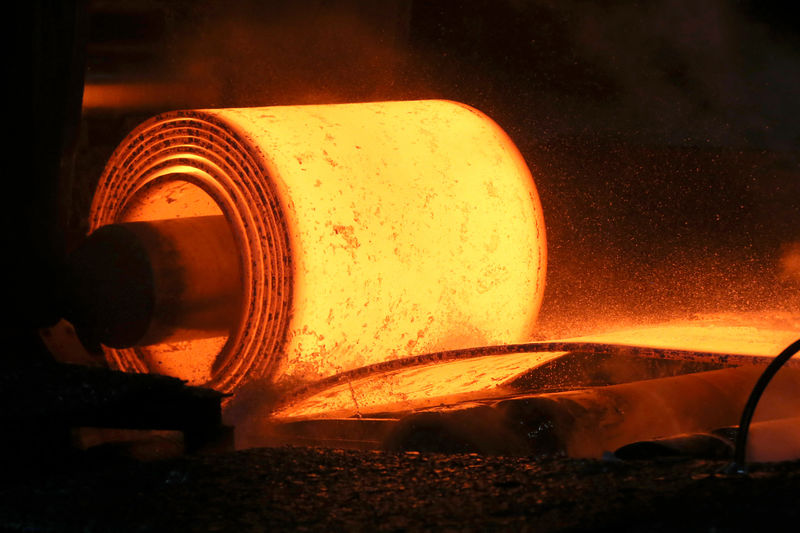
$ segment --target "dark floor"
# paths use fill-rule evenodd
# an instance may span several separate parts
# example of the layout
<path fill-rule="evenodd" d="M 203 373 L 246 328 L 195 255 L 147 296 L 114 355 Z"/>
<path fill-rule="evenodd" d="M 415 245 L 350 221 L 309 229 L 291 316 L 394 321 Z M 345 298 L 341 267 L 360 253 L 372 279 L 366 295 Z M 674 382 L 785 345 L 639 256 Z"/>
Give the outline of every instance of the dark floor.
<path fill-rule="evenodd" d="M 399 454 L 302 448 L 265 448 L 216 455 L 192 456 L 153 462 L 139 462 L 116 455 L 88 453 L 34 466 L 5 466 L 0 487 L 0 529 L 14 531 L 121 531 L 434 530 L 582 531 L 587 530 L 641 531 L 745 531 L 774 530 L 795 531 L 800 514 L 800 462 L 756 466 L 748 476 L 725 476 L 718 473 L 725 463 L 690 460 L 632 462 L 406 453 Z"/>

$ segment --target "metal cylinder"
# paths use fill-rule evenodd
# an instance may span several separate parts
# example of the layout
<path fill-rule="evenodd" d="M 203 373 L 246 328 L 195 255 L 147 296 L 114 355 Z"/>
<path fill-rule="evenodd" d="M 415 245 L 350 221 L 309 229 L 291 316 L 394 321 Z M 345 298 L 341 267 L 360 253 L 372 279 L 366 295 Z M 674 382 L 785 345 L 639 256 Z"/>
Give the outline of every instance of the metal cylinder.
<path fill-rule="evenodd" d="M 109 161 L 95 193 L 90 218 L 92 231 L 105 225 L 204 216 L 223 216 L 229 225 L 241 272 L 241 311 L 226 334 L 201 339 L 146 333 L 147 342 L 162 338 L 157 344 L 104 351 L 113 367 L 131 371 L 158 371 L 231 393 L 243 380 L 256 377 L 292 381 L 313 379 L 366 364 L 443 349 L 529 340 L 543 294 L 546 255 L 543 216 L 531 175 L 511 139 L 486 116 L 467 106 L 443 100 L 187 111 L 164 114 L 142 124 L 124 140 Z M 184 323 L 188 312 L 180 311 L 173 324 Z"/>
<path fill-rule="evenodd" d="M 112 348 L 125 348 L 206 338 L 227 335 L 236 324 L 241 314 L 242 288 L 239 254 L 227 222 L 223 216 L 205 216 L 113 224 L 98 228 L 70 257 L 72 286 L 78 289 L 70 299 L 73 305 L 68 317 L 92 339 Z"/>

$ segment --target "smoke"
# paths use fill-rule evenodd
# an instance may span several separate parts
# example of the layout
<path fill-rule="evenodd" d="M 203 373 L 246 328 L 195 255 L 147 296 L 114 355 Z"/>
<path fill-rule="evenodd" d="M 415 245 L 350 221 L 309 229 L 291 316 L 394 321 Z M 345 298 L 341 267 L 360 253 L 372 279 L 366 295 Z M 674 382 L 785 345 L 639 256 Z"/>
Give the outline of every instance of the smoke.
<path fill-rule="evenodd" d="M 168 108 L 253 106 L 442 97 L 470 103 L 496 119 L 510 133 L 532 168 L 543 203 L 548 233 L 550 266 L 539 335 L 549 338 L 631 323 L 652 322 L 698 312 L 800 309 L 797 220 L 800 215 L 800 178 L 796 156 L 775 157 L 760 150 L 797 152 L 800 140 L 796 119 L 800 114 L 800 56 L 795 36 L 751 16 L 739 3 L 721 1 L 659 0 L 636 3 L 565 0 L 442 2 L 304 0 L 279 2 L 176 2 L 171 9 L 158 66 L 165 76 L 187 88 Z M 267 383 L 253 383 L 232 401 L 226 415 L 239 427 L 260 426 L 250 414 L 267 412 L 280 393 Z"/>
<path fill-rule="evenodd" d="M 644 147 L 619 143 L 615 145 L 572 141 L 533 152 L 539 165 L 535 172 L 542 195 L 548 232 L 549 272 L 539 334 L 544 337 L 571 335 L 606 328 L 688 318 L 697 313 L 783 311 L 796 313 L 800 306 L 800 287 L 792 279 L 793 247 L 784 243 L 796 241 L 800 211 L 800 173 L 779 171 L 783 164 L 772 154 L 719 149 Z M 551 182 L 559 186 L 554 189 L 545 189 Z"/>
<path fill-rule="evenodd" d="M 792 281 L 791 253 L 775 263 L 784 242 L 797 238 L 800 190 L 796 152 L 800 139 L 794 118 L 800 114 L 800 54 L 795 33 L 752 13 L 749 4 L 722 1 L 659 0 L 643 3 L 563 1 L 389 2 L 304 0 L 297 2 L 198 3 L 172 36 L 163 59 L 164 68 L 193 89 L 187 107 L 244 106 L 441 97 L 469 102 L 498 120 L 510 133 L 533 169 L 545 210 L 551 264 L 539 335 L 546 336 L 596 329 L 604 325 L 660 320 L 699 312 L 749 311 L 772 306 L 791 308 L 800 298 Z M 785 157 L 766 155 L 760 150 L 791 153 Z"/>
<path fill-rule="evenodd" d="M 202 103 L 190 102 L 191 107 L 266 105 L 441 97 L 464 101 L 492 115 L 512 134 L 533 170 L 544 205 L 550 250 L 548 289 L 540 321 L 539 337 L 550 338 L 712 312 L 745 312 L 800 308 L 800 242 L 784 244 L 796 238 L 800 179 L 796 158 L 764 154 L 761 150 L 796 153 L 800 138 L 794 118 L 800 114 L 800 54 L 794 43 L 732 2 L 663 0 L 634 3 L 537 0 L 533 2 L 411 3 L 329 2 L 305 0 L 296 4 L 246 2 L 201 10 L 164 59 L 178 77 L 202 93 Z M 226 410 L 226 419 L 237 426 L 238 447 L 264 441 L 266 431 L 262 417 L 280 395 L 270 384 L 255 382 L 240 391 Z"/>
<path fill-rule="evenodd" d="M 573 54 L 605 75 L 613 89 L 612 98 L 597 102 L 594 110 L 610 129 L 630 127 L 629 133 L 652 136 L 671 143 L 710 143 L 714 145 L 760 147 L 775 150 L 793 150 L 797 148 L 800 134 L 792 118 L 800 111 L 800 102 L 795 96 L 800 88 L 800 54 L 795 43 L 748 13 L 741 4 L 717 0 L 694 2 L 682 0 L 661 0 L 644 3 L 598 3 L 573 0 L 564 2 L 540 2 L 555 12 L 569 34 Z"/>
<path fill-rule="evenodd" d="M 800 283 L 800 241 L 785 245 L 779 261 L 780 275 L 781 279 L 788 282 Z"/>
<path fill-rule="evenodd" d="M 545 210 L 550 258 L 548 288 L 538 333 L 544 337 L 687 316 L 705 312 L 800 308 L 800 295 L 796 283 L 795 248 L 783 244 L 798 237 L 797 219 L 800 214 L 800 132 L 793 118 L 800 110 L 800 49 L 797 37 L 752 15 L 742 3 L 665 0 L 643 3 L 544 1 L 534 3 L 566 34 L 564 49 L 584 71 L 580 79 L 596 79 L 602 90 L 583 89 L 571 95 L 562 90 L 559 109 L 566 118 L 557 125 L 558 136 L 541 136 L 553 122 L 545 113 L 526 127 L 537 131 L 538 139 L 521 139 L 522 151 L 533 167 Z"/>
<path fill-rule="evenodd" d="M 771 420 L 753 424 L 748 435 L 747 461 L 755 462 L 771 462 L 795 460 L 800 459 L 800 418 L 783 418 L 785 419 Z"/>
<path fill-rule="evenodd" d="M 165 59 L 177 77 L 203 94 L 203 106 L 226 107 L 326 103 L 395 99 L 408 96 L 410 81 L 401 82 L 411 59 L 406 49 L 410 3 L 395 1 L 377 3 L 357 0 L 326 2 L 322 0 L 302 0 L 295 2 L 266 2 L 246 1 L 204 4 L 196 8 L 191 23 L 172 36 L 173 42 Z"/>
<path fill-rule="evenodd" d="M 235 428 L 234 436 L 236 449 L 241 449 L 266 445 L 271 439 L 267 420 L 269 415 L 285 396 L 288 387 L 280 387 L 268 379 L 253 379 L 241 386 L 236 393 L 225 406 L 223 412 L 223 423 Z"/>

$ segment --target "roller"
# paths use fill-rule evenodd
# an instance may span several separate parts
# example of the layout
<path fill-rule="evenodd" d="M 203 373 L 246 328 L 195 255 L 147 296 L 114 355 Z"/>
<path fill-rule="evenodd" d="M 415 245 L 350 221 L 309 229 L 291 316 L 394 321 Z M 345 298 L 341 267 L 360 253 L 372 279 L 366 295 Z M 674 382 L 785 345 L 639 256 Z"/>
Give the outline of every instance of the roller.
<path fill-rule="evenodd" d="M 318 378 L 376 362 L 440 350 L 529 340 L 543 295 L 546 259 L 545 231 L 540 203 L 530 172 L 514 144 L 495 122 L 473 108 L 455 102 L 431 100 L 356 104 L 178 111 L 156 116 L 132 131 L 111 156 L 94 194 L 90 215 L 90 236 L 72 259 L 75 283 L 90 301 L 70 319 L 100 341 L 110 366 L 126 371 L 163 373 L 232 393 L 243 381 L 256 378 L 289 383 Z"/>

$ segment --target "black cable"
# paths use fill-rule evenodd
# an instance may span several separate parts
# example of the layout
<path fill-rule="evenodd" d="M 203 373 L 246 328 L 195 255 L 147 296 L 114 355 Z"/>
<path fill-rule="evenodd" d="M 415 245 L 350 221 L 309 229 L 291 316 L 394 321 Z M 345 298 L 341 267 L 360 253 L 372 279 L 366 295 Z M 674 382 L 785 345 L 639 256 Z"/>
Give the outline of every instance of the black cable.
<path fill-rule="evenodd" d="M 782 366 L 795 354 L 800 350 L 800 338 L 781 352 L 766 368 L 755 385 L 749 397 L 742 414 L 736 438 L 734 453 L 734 462 L 725 470 L 731 473 L 745 473 L 746 447 L 749 427 L 757 405 L 764 391 L 771 380 Z"/>

